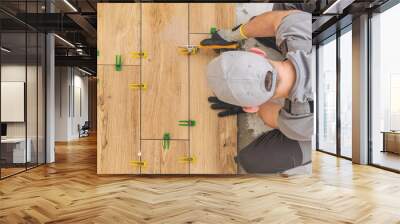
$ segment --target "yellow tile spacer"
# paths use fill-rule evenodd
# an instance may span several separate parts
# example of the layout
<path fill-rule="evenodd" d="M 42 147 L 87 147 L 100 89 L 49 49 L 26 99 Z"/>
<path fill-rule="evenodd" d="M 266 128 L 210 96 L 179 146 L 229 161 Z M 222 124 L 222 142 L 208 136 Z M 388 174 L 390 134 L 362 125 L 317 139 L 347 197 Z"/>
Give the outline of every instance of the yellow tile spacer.
<path fill-rule="evenodd" d="M 134 160 L 130 161 L 130 164 L 135 167 L 139 167 L 146 168 L 147 166 L 147 162 L 145 161 L 141 161 Z"/>
<path fill-rule="evenodd" d="M 146 59 L 148 57 L 148 53 L 146 52 L 132 52 L 131 54 L 132 58 L 142 58 Z"/>
<path fill-rule="evenodd" d="M 147 90 L 147 84 L 143 83 L 139 84 L 135 83 L 132 83 L 128 84 L 128 87 L 131 89 L 138 89 Z"/>
<path fill-rule="evenodd" d="M 179 53 L 186 55 L 192 55 L 197 54 L 200 48 L 198 47 L 200 46 L 190 45 L 185 45 L 183 46 L 179 46 L 178 49 Z"/>
<path fill-rule="evenodd" d="M 195 163 L 197 160 L 195 156 L 190 157 L 184 156 L 185 157 L 180 157 L 179 160 L 180 163 Z"/>

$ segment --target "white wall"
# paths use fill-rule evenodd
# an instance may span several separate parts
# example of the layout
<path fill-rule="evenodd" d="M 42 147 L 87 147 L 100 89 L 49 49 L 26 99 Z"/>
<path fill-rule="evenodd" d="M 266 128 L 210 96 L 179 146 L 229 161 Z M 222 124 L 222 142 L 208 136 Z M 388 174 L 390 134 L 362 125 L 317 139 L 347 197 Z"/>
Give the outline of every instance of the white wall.
<path fill-rule="evenodd" d="M 38 163 L 43 163 L 45 158 L 44 154 L 45 146 L 45 141 L 44 137 L 45 133 L 44 126 L 45 126 L 44 109 L 44 102 L 45 98 L 44 93 L 44 75 L 41 66 L 36 66 L 21 64 L 5 64 L 1 66 L 1 82 L 25 82 L 26 86 L 26 105 L 21 108 L 23 113 L 26 113 L 26 120 L 22 122 L 7 122 L 7 137 L 12 138 L 24 138 L 26 135 L 29 140 L 31 150 L 32 160 L 35 163 L 37 157 L 39 159 Z M 0 109 L 5 111 L 13 109 L 4 107 Z M 7 98 L 6 94 L 1 96 Z M 14 111 L 7 111 L 12 113 Z"/>
<path fill-rule="evenodd" d="M 56 67 L 56 75 L 55 106 L 55 141 L 67 141 L 79 138 L 78 128 L 78 124 L 83 125 L 88 119 L 88 78 L 83 76 L 83 73 L 76 69 L 69 67 Z M 81 112 L 80 114 L 79 105 L 81 105 Z"/>
<path fill-rule="evenodd" d="M 1 81 L 7 82 L 8 81 L 12 81 L 25 82 L 26 84 L 26 72 L 27 70 L 29 75 L 33 69 L 33 67 L 31 66 L 25 67 L 25 63 L 24 65 L 13 64 L 10 64 L 6 65 L 2 65 L 1 68 Z M 8 123 L 7 124 L 7 136 L 10 137 L 25 137 L 25 134 L 26 122 L 10 122 Z M 6 110 L 6 108 L 1 108 L 2 110 Z"/>
<path fill-rule="evenodd" d="M 76 71 L 75 69 L 74 81 L 73 86 L 74 86 L 72 94 L 73 94 L 72 98 L 75 101 L 70 103 L 75 105 L 72 109 L 71 130 L 71 134 L 73 138 L 77 138 L 79 137 L 78 128 L 78 124 L 83 125 L 85 121 L 88 121 L 88 78 L 86 77 L 81 76 L 81 73 L 78 74 L 80 75 L 76 75 Z M 80 108 L 81 112 L 79 110 Z"/>
<path fill-rule="evenodd" d="M 69 113 L 68 108 L 69 110 L 69 97 L 68 95 L 70 82 L 69 67 L 56 67 L 55 70 L 55 141 L 67 141 L 68 139 L 69 128 L 68 121 Z"/>
<path fill-rule="evenodd" d="M 25 69 L 26 69 L 25 65 L 2 65 L 1 68 L 1 81 L 20 81 L 25 82 L 25 77 L 26 73 Z M 32 69 L 32 67 L 28 67 L 28 69 Z"/>

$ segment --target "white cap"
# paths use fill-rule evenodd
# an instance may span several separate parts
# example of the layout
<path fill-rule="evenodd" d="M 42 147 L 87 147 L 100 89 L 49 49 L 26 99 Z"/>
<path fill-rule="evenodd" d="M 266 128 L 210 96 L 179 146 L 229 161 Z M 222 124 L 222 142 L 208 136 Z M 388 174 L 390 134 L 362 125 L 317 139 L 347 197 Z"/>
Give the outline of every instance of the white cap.
<path fill-rule="evenodd" d="M 228 51 L 223 53 L 208 64 L 207 77 L 209 86 L 215 94 L 221 101 L 243 107 L 249 107 L 258 106 L 266 102 L 274 95 L 276 83 L 277 73 L 267 59 L 255 53 L 243 51 Z"/>

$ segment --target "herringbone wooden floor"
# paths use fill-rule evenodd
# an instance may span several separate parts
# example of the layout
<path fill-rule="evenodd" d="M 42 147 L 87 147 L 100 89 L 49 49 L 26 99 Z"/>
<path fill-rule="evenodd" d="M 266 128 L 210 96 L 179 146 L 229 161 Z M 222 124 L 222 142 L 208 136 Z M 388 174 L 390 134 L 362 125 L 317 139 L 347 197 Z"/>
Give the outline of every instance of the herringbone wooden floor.
<path fill-rule="evenodd" d="M 314 153 L 313 175 L 309 177 L 251 176 L 229 177 L 164 177 L 96 176 L 96 140 L 92 137 L 80 141 L 57 145 L 57 163 L 40 167 L 10 178 L 0 181 L 0 223 L 138 223 L 287 223 L 400 223 L 400 175 L 366 166 L 353 165 L 348 161 L 320 153 Z"/>

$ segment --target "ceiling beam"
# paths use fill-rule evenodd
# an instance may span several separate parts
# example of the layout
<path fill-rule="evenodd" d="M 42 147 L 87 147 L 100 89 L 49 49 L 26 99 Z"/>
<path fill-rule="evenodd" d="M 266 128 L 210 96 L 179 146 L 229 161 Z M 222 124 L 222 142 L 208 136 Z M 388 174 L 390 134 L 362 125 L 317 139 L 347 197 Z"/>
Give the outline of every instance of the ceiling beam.
<path fill-rule="evenodd" d="M 313 33 L 321 29 L 327 22 L 331 20 L 334 16 L 320 16 L 316 21 L 312 23 L 312 31 Z"/>
<path fill-rule="evenodd" d="M 91 67 L 96 66 L 97 62 L 97 58 L 96 57 L 88 56 L 55 56 L 55 65 L 58 66 L 72 66 Z"/>
<path fill-rule="evenodd" d="M 327 8 L 323 10 L 323 14 L 326 15 L 332 15 L 343 14 L 343 11 L 350 5 L 355 1 L 353 0 L 336 0 L 326 7 Z"/>
<path fill-rule="evenodd" d="M 80 14 L 78 13 L 71 13 L 67 14 L 67 16 L 83 29 L 91 38 L 96 38 L 97 36 L 97 32 L 96 28 L 93 27 L 87 20 L 87 19 Z"/>

